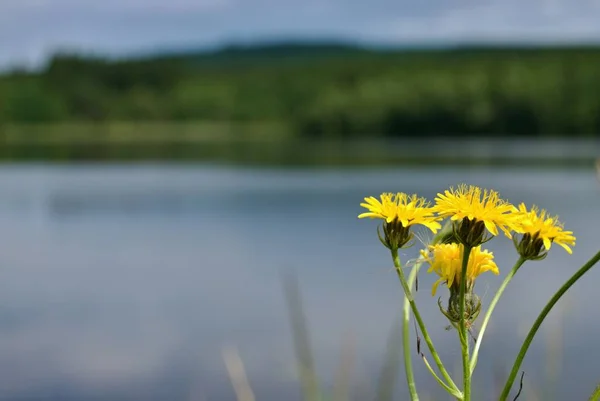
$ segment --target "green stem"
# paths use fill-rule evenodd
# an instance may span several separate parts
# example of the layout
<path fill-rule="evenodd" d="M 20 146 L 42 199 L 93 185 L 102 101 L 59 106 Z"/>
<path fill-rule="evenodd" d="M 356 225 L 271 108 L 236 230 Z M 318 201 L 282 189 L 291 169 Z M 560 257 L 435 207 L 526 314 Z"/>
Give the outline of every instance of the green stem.
<path fill-rule="evenodd" d="M 467 274 L 468 262 L 472 247 L 470 246 L 464 245 L 464 253 L 462 263 L 459 298 L 459 312 L 460 316 L 459 327 L 459 336 L 461 344 L 461 349 L 463 369 L 463 401 L 471 401 L 471 380 L 469 353 L 469 348 L 468 335 L 465 318 L 465 310 Z"/>
<path fill-rule="evenodd" d="M 600 400 L 600 384 L 598 384 L 595 389 L 591 396 L 590 395 L 589 401 L 596 401 Z"/>
<path fill-rule="evenodd" d="M 479 332 L 477 338 L 471 358 L 470 367 L 470 374 L 472 375 L 478 361 L 478 355 L 484 334 L 492 314 L 498 301 L 499 300 L 508 284 L 519 269 L 527 259 L 520 257 L 504 280 L 491 301 L 485 315 Z"/>
<path fill-rule="evenodd" d="M 409 287 L 406 281 L 404 273 L 401 267 L 397 250 L 391 250 L 392 256 L 398 277 L 405 293 L 405 298 L 408 299 L 412 311 L 419 326 L 421 332 L 431 354 L 440 372 L 449 386 L 455 390 L 459 390 L 444 366 L 435 348 L 415 303 Z"/>
<path fill-rule="evenodd" d="M 520 367 L 530 345 L 539 328 L 547 315 L 558 301 L 571 286 L 597 263 L 600 259 L 600 250 L 568 280 L 554 295 L 543 309 L 531 328 L 517 356 L 508 379 L 500 396 L 500 401 L 505 401 L 509 394 Z"/>
<path fill-rule="evenodd" d="M 404 297 L 403 316 L 403 345 L 404 361 L 406 377 L 410 395 L 412 401 L 418 401 L 419 399 L 416 387 L 410 349 L 410 301 L 406 293 Z M 412 288 L 416 279 L 417 274 L 423 262 L 418 262 L 413 268 L 408 279 L 408 288 Z"/>
<path fill-rule="evenodd" d="M 457 399 L 462 401 L 462 394 L 459 390 L 455 390 L 446 385 L 442 379 L 438 377 L 438 376 L 433 369 L 427 360 L 427 358 L 423 355 L 422 354 L 422 359 L 425 365 L 426 366 L 430 373 L 434 378 L 446 391 Z"/>

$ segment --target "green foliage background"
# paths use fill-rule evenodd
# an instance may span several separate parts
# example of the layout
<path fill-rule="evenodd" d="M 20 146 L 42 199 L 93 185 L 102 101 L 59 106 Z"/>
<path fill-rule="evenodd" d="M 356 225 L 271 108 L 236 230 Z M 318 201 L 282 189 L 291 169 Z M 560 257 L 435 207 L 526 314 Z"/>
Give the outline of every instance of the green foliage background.
<path fill-rule="evenodd" d="M 344 46 L 324 45 L 288 45 L 226 49 L 212 53 L 186 54 L 113 61 L 77 55 L 56 55 L 40 73 L 10 72 L 0 77 L 0 127 L 17 124 L 71 122 L 192 122 L 269 123 L 284 127 L 278 135 L 317 138 L 459 136 L 597 136 L 600 130 L 600 48 L 489 49 L 466 48 L 454 50 L 380 51 Z"/>

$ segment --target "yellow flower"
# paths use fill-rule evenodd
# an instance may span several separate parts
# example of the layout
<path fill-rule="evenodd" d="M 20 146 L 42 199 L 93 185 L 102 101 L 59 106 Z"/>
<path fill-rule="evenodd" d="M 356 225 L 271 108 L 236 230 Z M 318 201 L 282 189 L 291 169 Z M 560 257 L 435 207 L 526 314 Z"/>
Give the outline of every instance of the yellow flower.
<path fill-rule="evenodd" d="M 522 254 L 527 250 L 526 246 L 529 245 L 529 249 L 533 251 L 532 247 L 536 248 L 538 254 L 542 251 L 541 247 L 542 243 L 546 251 L 550 249 L 553 242 L 561 246 L 570 254 L 572 254 L 571 246 L 575 246 L 575 238 L 572 231 L 564 231 L 563 226 L 559 221 L 557 216 L 549 216 L 545 210 L 539 210 L 536 206 L 532 206 L 531 210 L 527 210 L 526 204 L 520 203 L 517 214 L 519 229 L 524 235 L 518 248 Z M 530 244 L 523 244 L 525 240 Z"/>
<path fill-rule="evenodd" d="M 435 234 L 441 227 L 438 216 L 437 218 L 425 198 L 418 197 L 417 195 L 408 195 L 404 193 L 382 193 L 379 200 L 372 196 L 364 198 L 365 203 L 359 204 L 369 211 L 359 215 L 358 218 L 379 218 L 385 220 L 386 223 L 391 223 L 397 221 L 405 228 L 414 225 L 422 225 L 428 228 Z"/>
<path fill-rule="evenodd" d="M 433 208 L 441 218 L 450 217 L 452 221 L 466 225 L 460 234 L 464 237 L 461 242 L 468 236 L 474 240 L 471 245 L 480 245 L 484 241 L 484 227 L 494 236 L 498 235 L 498 227 L 511 239 L 511 231 L 515 230 L 515 216 L 516 208 L 508 202 L 499 198 L 499 194 L 493 190 L 482 189 L 478 187 L 462 184 L 458 188 L 447 190 L 443 194 L 439 193 L 435 199 L 436 203 Z M 475 231 L 474 235 L 469 235 L 469 231 Z M 483 224 L 478 227 L 478 223 Z"/>
<path fill-rule="evenodd" d="M 449 289 L 453 287 L 457 290 L 460 285 L 464 247 L 462 244 L 450 243 L 452 244 L 441 244 L 429 246 L 427 250 L 422 250 L 421 255 L 430 265 L 428 272 L 434 272 L 440 277 L 434 284 L 432 288 L 432 294 L 434 296 L 440 283 L 446 283 Z M 487 271 L 492 271 L 495 275 L 499 274 L 499 270 L 495 262 L 493 253 L 486 250 L 482 251 L 480 246 L 472 248 L 467 267 L 467 291 L 472 291 L 475 280 L 479 275 Z"/>

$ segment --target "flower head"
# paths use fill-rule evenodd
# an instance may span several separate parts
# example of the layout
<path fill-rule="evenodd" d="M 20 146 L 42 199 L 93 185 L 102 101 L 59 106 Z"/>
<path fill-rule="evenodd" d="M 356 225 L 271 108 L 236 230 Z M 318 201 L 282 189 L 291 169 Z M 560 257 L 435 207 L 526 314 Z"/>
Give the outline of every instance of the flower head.
<path fill-rule="evenodd" d="M 428 203 L 425 198 L 419 197 L 416 194 L 410 195 L 403 193 L 384 193 L 380 195 L 381 201 L 372 196 L 364 199 L 365 203 L 359 204 L 369 211 L 359 215 L 358 218 L 380 218 L 389 223 L 397 219 L 404 227 L 408 227 L 412 225 L 422 225 L 428 228 L 435 233 L 441 226 Z"/>
<path fill-rule="evenodd" d="M 426 250 L 421 251 L 421 255 L 430 265 L 428 272 L 435 272 L 440 277 L 434 284 L 432 288 L 432 295 L 435 295 L 439 283 L 446 283 L 450 291 L 447 308 L 442 307 L 441 298 L 438 299 L 438 305 L 440 310 L 449 320 L 452 325 L 457 327 L 461 320 L 461 310 L 464 315 L 465 322 L 469 327 L 478 316 L 481 310 L 481 299 L 473 292 L 476 278 L 487 270 L 499 275 L 498 267 L 493 260 L 493 254 L 488 251 L 482 251 L 480 246 L 472 247 L 467 265 L 466 276 L 466 285 L 464 311 L 461 307 L 460 292 L 463 257 L 465 248 L 463 244 L 452 243 L 432 245 Z"/>
<path fill-rule="evenodd" d="M 498 235 L 498 226 L 510 239 L 512 230 L 515 230 L 515 213 L 517 209 L 510 203 L 500 198 L 496 191 L 484 189 L 475 186 L 462 184 L 457 189 L 453 188 L 437 195 L 433 209 L 437 212 L 439 217 L 443 218 L 448 217 L 455 222 L 455 232 L 459 241 L 470 246 L 477 246 L 488 240 L 485 235 L 485 229 L 494 236 Z"/>
<path fill-rule="evenodd" d="M 400 248 L 404 246 L 411 240 L 413 235 L 409 228 L 414 225 L 422 225 L 428 228 L 434 233 L 441 228 L 440 223 L 426 200 L 415 195 L 408 195 L 404 193 L 382 193 L 379 200 L 374 197 L 367 197 L 361 206 L 367 209 L 368 211 L 359 215 L 358 218 L 379 218 L 384 220 L 383 228 L 384 236 L 379 235 L 381 242 L 387 247 L 392 250 Z"/>
<path fill-rule="evenodd" d="M 570 246 L 575 246 L 575 238 L 572 231 L 565 231 L 557 216 L 549 216 L 545 210 L 540 210 L 534 205 L 529 211 L 525 204 L 521 203 L 516 214 L 518 218 L 518 229 L 523 235 L 519 243 L 515 242 L 516 247 L 522 257 L 533 260 L 544 258 L 551 247 L 553 242 L 563 247 L 569 254 L 573 254 Z"/>
<path fill-rule="evenodd" d="M 464 252 L 464 245 L 460 244 L 453 243 L 449 244 L 440 244 L 429 246 L 427 250 L 422 250 L 421 253 L 426 262 L 430 264 L 429 272 L 435 272 L 439 277 L 432 287 L 432 294 L 434 296 L 440 283 L 446 283 L 451 290 L 459 290 L 462 271 L 462 264 Z M 487 271 L 492 271 L 495 275 L 499 274 L 499 270 L 495 262 L 493 253 L 486 250 L 482 250 L 479 245 L 471 250 L 467 267 L 467 291 L 472 291 L 476 278 L 481 274 Z"/>

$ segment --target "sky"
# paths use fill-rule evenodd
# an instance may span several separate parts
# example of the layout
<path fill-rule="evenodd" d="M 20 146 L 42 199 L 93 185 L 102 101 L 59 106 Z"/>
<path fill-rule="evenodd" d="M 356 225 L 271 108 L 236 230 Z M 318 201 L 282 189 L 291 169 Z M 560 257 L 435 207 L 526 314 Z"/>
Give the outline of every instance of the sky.
<path fill-rule="evenodd" d="M 469 41 L 587 42 L 600 40 L 600 0 L 385 0 L 357 1 L 353 0 L 75 0 L 0 0 L 0 68 L 19 66 L 40 66 L 57 50 L 73 50 L 119 56 L 157 50 L 212 47 L 230 43 L 269 40 L 330 38 L 382 44 L 449 43 Z"/>

